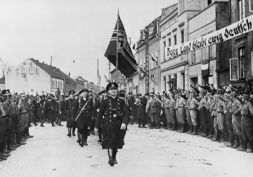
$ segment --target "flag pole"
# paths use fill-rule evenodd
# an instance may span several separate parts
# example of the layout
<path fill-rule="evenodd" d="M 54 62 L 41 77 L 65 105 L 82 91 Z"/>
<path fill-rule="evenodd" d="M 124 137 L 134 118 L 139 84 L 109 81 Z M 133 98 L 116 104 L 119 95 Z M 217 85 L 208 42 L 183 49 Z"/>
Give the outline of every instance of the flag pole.
<path fill-rule="evenodd" d="M 118 66 L 118 51 L 119 47 L 118 44 L 118 40 L 119 36 L 118 38 L 119 32 L 119 10 L 118 8 L 117 17 L 117 34 L 116 49 L 116 78 L 118 83 L 119 83 L 119 79 Z"/>

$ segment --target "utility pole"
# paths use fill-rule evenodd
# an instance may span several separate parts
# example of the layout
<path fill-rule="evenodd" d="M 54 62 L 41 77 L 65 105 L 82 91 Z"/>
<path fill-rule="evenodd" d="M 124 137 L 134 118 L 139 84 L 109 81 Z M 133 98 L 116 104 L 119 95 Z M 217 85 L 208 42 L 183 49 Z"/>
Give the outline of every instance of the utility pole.
<path fill-rule="evenodd" d="M 145 77 L 145 92 L 148 93 L 149 93 L 149 27 L 147 26 L 144 31 L 145 33 L 145 40 L 146 44 L 145 49 L 145 72 L 147 73 L 147 77 Z"/>

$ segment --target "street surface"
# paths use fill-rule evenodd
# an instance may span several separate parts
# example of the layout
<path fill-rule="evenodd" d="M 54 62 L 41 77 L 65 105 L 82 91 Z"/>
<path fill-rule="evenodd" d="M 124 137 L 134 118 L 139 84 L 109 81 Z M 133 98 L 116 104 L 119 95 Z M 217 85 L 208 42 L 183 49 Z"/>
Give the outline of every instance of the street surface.
<path fill-rule="evenodd" d="M 253 176 L 252 165 L 253 167 L 253 154 L 238 151 L 224 146 L 223 144 L 212 142 L 208 139 L 196 136 L 174 132 L 163 129 L 140 129 L 135 125 L 129 126 L 125 141 L 124 149 L 120 150 L 117 157 L 119 164 L 111 168 L 107 163 L 108 159 L 106 150 L 102 150 L 100 145 L 97 142 L 97 136 L 93 136 L 89 137 L 88 142 L 89 146 L 81 148 L 76 142 L 76 137 L 66 137 L 67 131 L 65 126 L 52 128 L 48 123 L 45 127 L 31 127 L 30 131 L 34 138 L 27 140 L 27 144 L 20 147 L 12 153 L 8 160 L 0 163 L 0 177 L 107 177 L 196 177 L 249 177 Z"/>

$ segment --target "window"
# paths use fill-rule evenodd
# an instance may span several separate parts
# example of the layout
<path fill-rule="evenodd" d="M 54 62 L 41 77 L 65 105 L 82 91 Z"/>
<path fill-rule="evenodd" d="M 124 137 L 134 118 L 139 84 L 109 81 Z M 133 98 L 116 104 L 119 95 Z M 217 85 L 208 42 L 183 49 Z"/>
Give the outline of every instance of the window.
<path fill-rule="evenodd" d="M 159 66 L 158 65 L 158 58 L 159 60 L 158 56 L 159 58 L 158 53 L 159 52 L 155 51 L 155 60 L 157 60 L 153 62 L 155 62 L 155 67 Z"/>
<path fill-rule="evenodd" d="M 245 59 L 246 61 L 245 47 L 242 47 L 238 49 L 238 51 L 239 57 L 238 55 L 239 61 L 239 77 L 241 78 L 245 78 Z"/>
<path fill-rule="evenodd" d="M 253 12 L 253 0 L 249 0 L 249 11 L 252 12 Z"/>
<path fill-rule="evenodd" d="M 164 41 L 163 44 L 163 50 L 164 48 L 163 55 L 163 59 L 165 62 L 166 58 L 166 41 Z"/>
<path fill-rule="evenodd" d="M 174 45 L 177 45 L 177 35 L 174 35 Z"/>
<path fill-rule="evenodd" d="M 168 38 L 168 45 L 170 48 L 171 44 L 171 38 Z"/>
<path fill-rule="evenodd" d="M 208 6 L 212 3 L 212 0 L 207 0 Z"/>
<path fill-rule="evenodd" d="M 184 30 L 181 30 L 181 43 L 184 43 Z"/>
<path fill-rule="evenodd" d="M 244 18 L 245 18 L 245 0 L 238 0 L 238 11 L 239 15 L 238 13 L 239 17 L 239 21 L 240 20 Z"/>
<path fill-rule="evenodd" d="M 195 64 L 196 62 L 196 52 L 194 50 L 192 53 L 192 58 L 191 56 L 192 60 L 192 64 Z"/>
<path fill-rule="evenodd" d="M 34 69 L 35 68 L 31 67 L 29 69 L 29 74 L 33 75 L 34 73 Z"/>
<path fill-rule="evenodd" d="M 239 79 L 238 74 L 239 76 L 239 71 L 238 64 L 239 66 L 238 58 L 231 58 L 230 61 L 230 79 L 231 81 L 235 81 Z"/>
<path fill-rule="evenodd" d="M 59 82 L 58 87 L 61 91 L 63 89 L 62 84 L 62 82 Z"/>
<path fill-rule="evenodd" d="M 36 68 L 36 75 L 39 75 L 39 70 L 40 69 Z"/>
<path fill-rule="evenodd" d="M 209 50 L 210 52 L 209 47 L 205 47 L 205 48 L 200 49 L 202 50 L 202 59 L 205 59 L 203 60 L 210 58 L 210 55 Z"/>
<path fill-rule="evenodd" d="M 215 58 L 216 56 L 216 45 L 213 45 L 209 46 L 209 58 Z"/>

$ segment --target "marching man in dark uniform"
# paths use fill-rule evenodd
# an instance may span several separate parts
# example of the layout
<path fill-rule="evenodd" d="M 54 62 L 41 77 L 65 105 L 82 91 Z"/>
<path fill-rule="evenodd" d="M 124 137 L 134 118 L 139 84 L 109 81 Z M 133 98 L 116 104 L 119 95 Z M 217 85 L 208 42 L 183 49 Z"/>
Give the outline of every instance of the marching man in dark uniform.
<path fill-rule="evenodd" d="M 54 103 L 55 105 L 53 98 L 54 100 L 54 95 L 50 94 L 47 101 L 44 102 L 43 108 L 43 112 L 46 117 L 50 122 L 52 126 L 53 128 L 54 126 L 55 107 Z"/>
<path fill-rule="evenodd" d="M 74 97 L 75 92 L 76 91 L 72 90 L 70 91 L 69 92 L 69 97 L 66 101 L 66 109 L 67 113 L 65 114 L 67 114 L 66 118 L 67 124 L 68 132 L 67 136 L 71 137 L 71 129 L 74 137 L 75 128 L 76 126 L 74 120 L 76 116 L 78 107 L 78 102 Z"/>
<path fill-rule="evenodd" d="M 106 86 L 106 91 L 109 92 L 109 98 L 102 101 L 98 117 L 98 125 L 101 120 L 104 119 L 103 135 L 103 139 L 102 148 L 104 149 L 108 149 L 108 153 L 109 159 L 108 163 L 112 166 L 113 166 L 118 163 L 117 162 L 116 158 L 117 150 L 122 148 L 124 144 L 124 138 L 128 120 L 128 115 L 127 106 L 125 100 L 118 97 L 118 87 L 117 83 L 111 82 Z"/>
<path fill-rule="evenodd" d="M 93 100 L 92 98 L 88 96 L 89 91 L 87 89 L 84 89 L 78 93 L 82 95 L 81 96 L 79 100 L 79 107 L 78 105 L 79 110 L 79 114 L 76 119 L 78 131 L 78 143 L 79 143 L 82 148 L 84 144 L 86 147 L 87 145 L 87 139 L 90 133 L 89 130 L 90 132 L 89 128 L 91 120 L 93 113 Z"/>
<path fill-rule="evenodd" d="M 102 143 L 103 139 L 103 122 L 101 119 L 100 124 L 99 126 L 98 123 L 98 116 L 100 108 L 101 102 L 102 102 L 104 98 L 104 93 L 106 92 L 104 89 L 103 91 L 99 93 L 99 97 L 96 101 L 94 109 L 95 110 L 94 113 L 96 115 L 94 115 L 96 119 L 96 127 L 98 127 L 98 135 L 99 139 L 98 142 L 101 143 Z"/>

